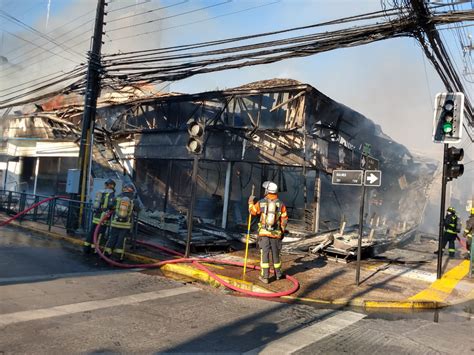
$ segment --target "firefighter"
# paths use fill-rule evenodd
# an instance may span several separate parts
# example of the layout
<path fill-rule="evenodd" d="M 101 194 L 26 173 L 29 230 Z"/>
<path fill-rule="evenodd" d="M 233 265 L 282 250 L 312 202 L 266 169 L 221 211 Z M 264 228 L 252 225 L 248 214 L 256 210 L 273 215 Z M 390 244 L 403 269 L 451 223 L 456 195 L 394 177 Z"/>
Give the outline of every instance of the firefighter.
<path fill-rule="evenodd" d="M 279 200 L 277 195 L 278 187 L 274 182 L 266 181 L 262 185 L 265 190 L 265 197 L 254 204 L 255 196 L 250 196 L 248 201 L 250 214 L 255 216 L 260 214 L 260 220 L 258 226 L 258 244 L 260 248 L 260 253 L 261 257 L 260 262 L 261 272 L 259 279 L 265 283 L 269 283 L 269 271 L 270 267 L 269 260 L 269 255 L 271 251 L 275 274 L 277 281 L 283 277 L 281 266 L 281 259 L 280 255 L 282 246 L 282 241 L 288 221 L 287 210 L 283 202 Z"/>
<path fill-rule="evenodd" d="M 469 259 L 470 255 L 472 241 L 474 230 L 474 208 L 473 206 L 470 210 L 470 216 L 468 220 L 466 221 L 466 225 L 464 231 L 464 236 L 466 239 L 466 245 L 468 252 L 468 257 Z"/>
<path fill-rule="evenodd" d="M 91 252 L 91 248 L 96 248 L 93 244 L 93 237 L 95 230 L 101 219 L 105 214 L 113 208 L 114 204 L 116 182 L 112 179 L 109 179 L 104 182 L 104 189 L 98 192 L 97 192 L 92 208 L 92 221 L 89 233 L 84 241 L 83 250 L 85 254 L 89 254 Z M 99 230 L 99 236 L 104 235 L 107 228 L 107 224 L 102 224 Z"/>
<path fill-rule="evenodd" d="M 458 217 L 454 208 L 452 207 L 448 207 L 446 216 L 444 220 L 444 227 L 443 244 L 441 250 L 442 252 L 449 242 L 448 252 L 450 257 L 454 257 L 456 251 L 455 244 L 455 240 L 458 239 L 458 234 L 459 230 L 458 225 Z"/>
<path fill-rule="evenodd" d="M 125 248 L 126 239 L 132 230 L 133 226 L 134 213 L 138 215 L 139 209 L 139 204 L 136 198 L 134 186 L 131 184 L 125 184 L 122 189 L 122 193 L 118 195 L 115 201 L 114 213 L 112 214 L 110 223 L 111 227 L 110 232 L 110 236 L 105 248 L 105 254 L 110 257 L 117 260 L 123 260 Z"/>

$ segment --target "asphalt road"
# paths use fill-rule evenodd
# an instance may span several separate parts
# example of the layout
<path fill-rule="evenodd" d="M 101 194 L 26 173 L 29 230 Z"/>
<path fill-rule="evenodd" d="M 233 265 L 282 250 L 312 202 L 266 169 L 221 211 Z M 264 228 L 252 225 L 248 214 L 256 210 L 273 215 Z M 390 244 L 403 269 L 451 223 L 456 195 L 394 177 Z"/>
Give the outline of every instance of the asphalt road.
<path fill-rule="evenodd" d="M 160 276 L 159 272 L 125 271 L 109 268 L 93 257 L 86 258 L 59 242 L 54 242 L 16 230 L 1 228 L 0 233 L 0 353 L 56 354 L 73 353 L 184 353 L 340 354 L 401 353 L 417 354 L 434 353 L 457 354 L 474 354 L 474 324 L 470 319 L 470 304 L 436 314 L 428 312 L 412 314 L 402 313 L 377 313 L 367 314 L 359 310 L 318 308 L 309 305 L 280 303 L 244 297 L 237 297 L 225 291 L 173 281 Z"/>

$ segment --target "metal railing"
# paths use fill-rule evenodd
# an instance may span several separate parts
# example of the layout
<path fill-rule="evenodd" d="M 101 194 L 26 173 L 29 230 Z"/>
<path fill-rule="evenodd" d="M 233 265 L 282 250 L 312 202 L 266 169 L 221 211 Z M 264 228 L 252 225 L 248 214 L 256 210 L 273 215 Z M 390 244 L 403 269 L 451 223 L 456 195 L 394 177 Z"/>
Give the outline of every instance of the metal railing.
<path fill-rule="evenodd" d="M 91 204 L 78 201 L 63 197 L 59 197 L 48 201 L 35 207 L 17 219 L 20 222 L 27 220 L 47 225 L 50 232 L 52 227 L 62 228 L 67 230 L 68 234 L 73 234 L 81 225 L 86 233 L 90 225 L 91 217 Z M 52 196 L 37 195 L 28 193 L 5 190 L 0 190 L 0 211 L 10 215 L 14 215 L 31 207 L 41 201 Z"/>

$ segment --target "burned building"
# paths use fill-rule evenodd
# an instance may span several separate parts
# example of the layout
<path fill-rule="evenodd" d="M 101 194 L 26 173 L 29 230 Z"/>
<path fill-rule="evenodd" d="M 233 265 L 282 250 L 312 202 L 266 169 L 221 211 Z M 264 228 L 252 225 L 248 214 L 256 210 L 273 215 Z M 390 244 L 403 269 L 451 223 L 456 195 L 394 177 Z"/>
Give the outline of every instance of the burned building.
<path fill-rule="evenodd" d="M 167 218 L 176 221 L 183 219 L 190 203 L 191 187 L 192 156 L 186 148 L 189 139 L 188 124 L 190 120 L 202 124 L 204 131 L 198 173 L 195 216 L 207 224 L 227 228 L 240 227 L 247 215 L 246 201 L 254 185 L 260 197 L 262 181 L 273 180 L 279 185 L 281 199 L 288 205 L 291 229 L 302 232 L 334 228 L 343 217 L 349 223 L 357 223 L 360 188 L 353 186 L 334 186 L 329 182 L 334 169 L 361 169 L 361 160 L 369 159 L 368 168 L 377 167 L 382 171 L 382 187 L 368 190 L 368 218 L 375 215 L 395 223 L 402 222 L 415 226 L 421 218 L 426 201 L 426 192 L 437 166 L 411 154 L 407 149 L 384 134 L 380 126 L 353 110 L 331 99 L 308 84 L 286 79 L 274 79 L 247 84 L 237 88 L 193 94 L 159 93 L 140 95 L 104 95 L 99 103 L 94 141 L 95 145 L 92 172 L 93 177 L 113 176 L 133 180 L 145 207 L 141 217 L 146 222 L 164 225 Z M 42 166 L 41 143 L 47 138 L 52 148 L 56 144 L 76 144 L 81 116 L 81 105 L 69 104 L 50 105 L 42 103 L 39 111 L 5 119 L 2 125 L 23 122 L 30 147 L 35 146 L 35 152 L 22 151 L 23 158 L 39 158 L 39 170 Z M 4 158 L 0 170 L 15 156 L 10 147 L 20 146 L 21 130 L 14 131 L 4 129 L 0 154 Z M 42 130 L 44 138 L 34 141 L 33 130 Z M 55 159 L 63 159 L 64 148 L 57 146 Z M 11 189 L 8 178 L 12 168 L 6 167 L 10 172 L 4 176 L 4 186 Z M 37 180 L 36 191 L 40 192 L 47 187 Z M 180 223 L 168 223 L 178 234 Z M 25 178 L 24 173 L 19 177 L 20 185 Z M 67 173 L 60 166 L 59 175 Z M 78 156 L 76 147 L 72 155 Z M 363 158 L 363 152 L 370 156 Z"/>

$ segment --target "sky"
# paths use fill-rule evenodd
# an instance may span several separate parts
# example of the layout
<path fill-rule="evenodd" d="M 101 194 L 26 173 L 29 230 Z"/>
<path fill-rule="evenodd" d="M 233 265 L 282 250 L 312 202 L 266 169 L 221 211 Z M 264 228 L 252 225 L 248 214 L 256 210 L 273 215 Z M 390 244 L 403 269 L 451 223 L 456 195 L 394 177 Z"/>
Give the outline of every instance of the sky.
<path fill-rule="evenodd" d="M 313 86 L 333 99 L 350 107 L 381 125 L 384 132 L 413 151 L 439 160 L 442 156 L 442 146 L 431 141 L 434 98 L 436 93 L 445 91 L 442 82 L 414 38 L 398 38 L 346 49 L 339 49 L 305 58 L 293 59 L 277 63 L 197 76 L 171 83 L 166 89 L 189 93 L 234 87 L 250 82 L 278 77 L 295 79 Z M 163 47 L 238 36 L 316 23 L 323 21 L 380 10 L 381 0 L 188 0 L 113 0 L 108 3 L 103 53 Z M 6 90 L 12 83 L 50 74 L 60 70 L 69 70 L 87 59 L 76 54 L 88 51 L 97 0 L 0 0 L 0 9 L 67 46 L 67 50 L 60 48 L 13 23 L 0 17 L 0 56 L 6 57 L 15 69 L 2 69 L 0 76 L 0 90 Z M 462 48 L 455 30 L 441 32 L 459 72 L 463 71 Z M 459 146 L 467 147 L 465 162 L 472 160 L 472 145 L 464 141 Z M 466 165 L 466 178 L 463 183 L 471 183 L 474 164 Z M 464 84 L 469 95 L 474 98 L 472 84 L 465 80 Z M 120 19 L 141 12 L 160 8 L 147 14 Z M 37 48 L 11 34 L 19 36 L 44 48 Z M 468 27 L 462 30 L 467 42 Z M 464 8 L 472 9 L 470 4 L 464 4 Z M 115 29 L 125 26 L 132 26 L 121 30 Z"/>

